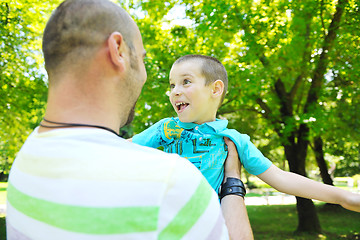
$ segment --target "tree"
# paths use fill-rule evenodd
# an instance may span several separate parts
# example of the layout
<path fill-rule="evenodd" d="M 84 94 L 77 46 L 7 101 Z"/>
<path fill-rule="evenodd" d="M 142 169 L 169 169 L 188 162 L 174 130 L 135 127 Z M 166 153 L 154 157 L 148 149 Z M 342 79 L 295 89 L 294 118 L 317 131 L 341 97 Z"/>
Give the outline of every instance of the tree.
<path fill-rule="evenodd" d="M 355 1 L 340 0 L 336 2 L 323 0 L 319 1 L 250 1 L 246 0 L 192 1 L 184 0 L 179 2 L 182 6 L 186 6 L 187 16 L 194 24 L 190 27 L 176 26 L 167 31 L 160 28 L 162 18 L 176 1 L 161 2 L 143 1 L 141 6 L 146 10 L 144 25 L 153 27 L 152 39 L 156 39 L 152 48 L 157 51 L 152 54 L 152 69 L 160 70 L 158 74 L 149 73 L 158 80 L 151 82 L 151 76 L 146 86 L 152 92 L 143 99 L 150 108 L 157 108 L 157 116 L 140 112 L 145 125 L 151 124 L 169 112 L 169 105 L 163 102 L 166 82 L 168 70 L 163 70 L 171 65 L 172 59 L 188 53 L 199 53 L 215 56 L 223 62 L 228 71 L 231 85 L 226 100 L 219 113 L 230 118 L 230 126 L 253 136 L 263 142 L 259 149 L 265 149 L 264 142 L 274 147 L 281 145 L 288 163 L 290 171 L 306 176 L 306 161 L 309 157 L 308 149 L 312 141 L 318 145 L 320 136 L 324 143 L 323 152 L 342 155 L 346 152 L 356 159 L 356 153 L 349 152 L 350 146 L 358 140 L 349 134 L 351 130 L 340 132 L 331 122 L 349 129 L 353 125 L 358 132 L 359 122 L 354 120 L 359 111 L 355 110 L 358 99 L 357 77 L 358 75 L 359 55 L 354 53 L 359 52 L 359 7 Z M 312 200 L 297 198 L 297 205 L 299 221 L 297 231 L 320 232 L 321 228 Z M 336 91 L 342 94 L 346 92 L 348 96 L 334 97 Z M 144 127 L 135 124 L 135 133 Z M 330 145 L 336 141 L 340 147 L 336 149 Z M 343 113 L 344 109 L 357 112 Z M 353 166 L 360 166 L 358 161 Z M 328 117 L 335 117 L 329 121 Z M 142 107 L 144 102 L 139 102 Z"/>
<path fill-rule="evenodd" d="M 242 92 L 248 96 L 248 101 L 244 104 L 249 109 L 258 110 L 262 117 L 268 121 L 268 125 L 276 132 L 284 148 L 284 152 L 289 165 L 290 171 L 306 176 L 306 158 L 314 122 L 321 118 L 322 110 L 319 106 L 319 100 L 325 85 L 325 75 L 329 68 L 330 59 L 338 64 L 333 55 L 336 38 L 340 31 L 341 20 L 345 10 L 350 12 L 355 3 L 349 6 L 347 1 L 338 1 L 335 6 L 329 2 L 322 1 L 315 5 L 313 1 L 291 2 L 272 2 L 266 1 L 260 2 L 246 1 L 230 4 L 226 1 L 214 3 L 203 1 L 194 11 L 198 21 L 205 26 L 217 28 L 216 35 L 240 35 L 231 42 L 229 46 L 234 46 L 234 54 L 230 58 L 236 59 L 241 63 L 249 68 L 247 80 L 256 84 L 248 84 L 248 88 L 242 86 Z M 321 228 L 312 200 L 297 197 L 297 205 L 299 221 L 297 231 L 321 232 Z M 207 36 L 213 34 L 203 31 L 201 33 Z M 216 24 L 220 20 L 222 15 L 222 26 Z M 353 35 L 346 40 L 355 39 L 357 35 Z M 204 11 L 204 5 L 208 6 L 209 12 Z M 201 12 L 195 12 L 202 8 Z M 235 71 L 240 75 L 239 71 Z M 238 101 L 234 98 L 234 102 Z"/>
<path fill-rule="evenodd" d="M 14 1 L 6 0 L 1 2 L 0 7 L 0 56 L 0 96 L 0 167 L 0 172 L 7 174 L 12 163 L 23 142 L 31 131 L 39 122 L 43 114 L 46 97 L 46 78 L 43 73 L 41 55 L 40 51 L 41 47 L 41 37 L 45 22 L 49 15 L 51 9 L 58 1 L 50 4 L 46 2 L 40 3 L 34 0 L 20 1 Z"/>

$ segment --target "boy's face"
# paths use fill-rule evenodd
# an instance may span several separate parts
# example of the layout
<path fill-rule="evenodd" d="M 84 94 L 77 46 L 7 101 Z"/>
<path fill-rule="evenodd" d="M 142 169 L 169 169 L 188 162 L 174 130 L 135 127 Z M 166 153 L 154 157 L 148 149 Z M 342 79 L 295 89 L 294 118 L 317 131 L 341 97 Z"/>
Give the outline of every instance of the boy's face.
<path fill-rule="evenodd" d="M 214 121 L 216 116 L 217 107 L 214 107 L 214 100 L 212 97 L 212 84 L 205 86 L 205 79 L 201 72 L 201 63 L 196 60 L 183 61 L 172 66 L 170 73 L 170 101 L 181 122 L 193 122 L 199 124 L 207 122 Z"/>

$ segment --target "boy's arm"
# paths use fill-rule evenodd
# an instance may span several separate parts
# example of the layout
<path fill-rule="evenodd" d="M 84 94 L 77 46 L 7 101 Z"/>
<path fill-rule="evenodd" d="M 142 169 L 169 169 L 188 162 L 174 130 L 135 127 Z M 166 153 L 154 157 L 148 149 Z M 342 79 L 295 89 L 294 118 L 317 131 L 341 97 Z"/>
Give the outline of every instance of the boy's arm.
<path fill-rule="evenodd" d="M 222 210 L 229 233 L 231 239 L 246 239 L 248 240 L 253 239 L 253 235 L 246 209 L 244 200 L 241 196 L 233 195 L 227 195 L 221 199 L 221 206 Z M 232 177 L 240 179 L 240 175 L 241 167 L 236 148 L 233 142 L 227 138 L 224 139 L 228 147 L 228 154 L 227 158 L 225 162 L 224 183 L 228 177 Z"/>
<path fill-rule="evenodd" d="M 284 171 L 280 169 L 274 165 L 273 165 L 261 174 L 257 175 L 259 178 L 265 182 L 279 191 L 284 193 L 310 199 L 314 199 L 330 203 L 339 204 L 345 208 L 354 211 L 360 212 L 360 194 L 356 194 L 333 186 L 321 183 L 291 172 Z"/>

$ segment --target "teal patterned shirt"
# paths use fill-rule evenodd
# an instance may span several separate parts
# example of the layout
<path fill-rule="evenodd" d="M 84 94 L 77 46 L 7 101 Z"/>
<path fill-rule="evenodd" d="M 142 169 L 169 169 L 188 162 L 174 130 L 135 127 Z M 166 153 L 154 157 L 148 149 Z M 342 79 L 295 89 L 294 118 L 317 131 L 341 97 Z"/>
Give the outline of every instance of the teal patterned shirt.
<path fill-rule="evenodd" d="M 217 193 L 223 180 L 224 174 L 224 164 L 227 154 L 227 147 L 224 140 L 224 136 L 230 138 L 236 145 L 240 160 L 244 167 L 250 174 L 257 175 L 262 173 L 268 169 L 272 163 L 251 143 L 249 135 L 241 134 L 237 131 L 233 129 L 227 129 L 228 121 L 218 119 L 212 122 L 208 122 L 200 125 L 193 123 L 183 123 L 177 118 L 165 118 L 156 123 L 144 131 L 136 135 L 132 139 L 133 142 L 144 146 L 155 148 L 163 147 L 165 152 L 178 154 L 187 159 L 197 167 L 202 173 Z"/>

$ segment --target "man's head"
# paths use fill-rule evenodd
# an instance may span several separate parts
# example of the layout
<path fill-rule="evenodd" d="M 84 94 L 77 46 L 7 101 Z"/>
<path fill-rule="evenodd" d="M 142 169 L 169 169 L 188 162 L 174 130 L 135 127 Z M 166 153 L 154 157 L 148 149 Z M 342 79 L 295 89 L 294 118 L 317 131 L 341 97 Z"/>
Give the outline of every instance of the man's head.
<path fill-rule="evenodd" d="M 128 46 L 132 50 L 134 50 L 133 42 L 136 30 L 136 26 L 127 12 L 114 3 L 109 1 L 95 0 L 67 0 L 60 4 L 53 13 L 46 26 L 43 36 L 43 50 L 45 61 L 45 66 L 49 74 L 55 73 L 70 66 L 78 65 L 81 66 L 87 62 L 86 60 L 100 47 L 113 32 L 120 32 Z"/>
<path fill-rule="evenodd" d="M 215 120 L 217 110 L 224 98 L 226 93 L 228 82 L 227 73 L 223 65 L 216 58 L 200 55 L 186 55 L 175 61 L 170 72 L 170 100 L 179 117 L 180 121 L 185 122 L 194 122 L 200 124 Z"/>
<path fill-rule="evenodd" d="M 54 11 L 46 26 L 43 37 L 43 50 L 45 61 L 45 67 L 48 73 L 50 90 L 60 82 L 64 81 L 66 74 L 70 75 L 73 82 L 78 82 L 77 86 L 81 86 L 80 92 L 92 95 L 94 88 L 101 89 L 121 98 L 126 98 L 126 102 L 122 101 L 116 111 L 122 109 L 123 114 L 127 114 L 133 107 L 140 93 L 146 78 L 146 73 L 143 61 L 145 52 L 142 41 L 140 32 L 136 24 L 126 11 L 116 4 L 106 0 L 66 0 Z M 93 90 L 88 86 L 93 85 Z"/>

